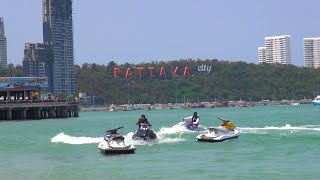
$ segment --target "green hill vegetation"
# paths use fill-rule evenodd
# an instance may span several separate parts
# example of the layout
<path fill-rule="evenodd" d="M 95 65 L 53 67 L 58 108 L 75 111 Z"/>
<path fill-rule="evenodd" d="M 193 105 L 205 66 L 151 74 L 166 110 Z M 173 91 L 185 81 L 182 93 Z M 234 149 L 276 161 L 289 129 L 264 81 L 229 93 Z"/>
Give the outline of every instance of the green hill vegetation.
<path fill-rule="evenodd" d="M 137 103 L 160 103 L 179 102 L 218 101 L 230 100 L 234 101 L 242 99 L 248 101 L 259 101 L 263 99 L 273 100 L 313 98 L 320 89 L 320 69 L 308 68 L 291 65 L 269 64 L 261 64 L 257 65 L 252 63 L 211 60 L 196 60 L 189 59 L 176 61 L 129 64 L 129 63 L 118 65 L 112 61 L 106 65 L 90 64 L 85 63 L 81 66 L 75 65 L 77 92 L 85 92 L 91 96 L 95 96 L 95 104 L 110 104 Z M 0 77 L 18 77 L 22 76 L 22 66 L 10 64 L 7 69 L 0 69 Z M 202 65 L 212 66 L 211 73 L 202 72 L 198 72 L 198 67 Z M 124 78 L 128 67 L 132 70 L 133 78 Z M 191 76 L 182 77 L 183 73 L 186 65 L 190 72 Z M 142 77 L 140 80 L 137 67 L 143 67 L 146 69 L 142 73 Z M 163 67 L 167 76 L 159 78 L 160 68 Z M 178 67 L 177 76 L 174 77 L 170 67 Z M 114 79 L 114 68 L 120 68 L 121 72 Z M 153 71 L 153 78 L 150 78 L 150 73 L 147 67 L 156 67 Z"/>
<path fill-rule="evenodd" d="M 4 68 L 0 68 L 0 77 L 21 77 L 22 75 L 22 67 L 23 66 L 19 65 L 14 66 L 13 64 L 9 64 L 8 67 L 9 68 L 2 69 Z"/>
<path fill-rule="evenodd" d="M 95 96 L 95 102 L 98 104 L 114 104 L 131 103 L 156 103 L 182 102 L 214 101 L 233 100 L 259 101 L 263 99 L 275 100 L 313 98 L 320 87 L 320 69 L 299 67 L 292 65 L 268 64 L 261 64 L 257 65 L 252 63 L 211 60 L 196 60 L 188 59 L 184 60 L 165 62 L 158 62 L 135 64 L 129 64 L 129 63 L 118 65 L 112 61 L 108 65 L 88 64 L 86 63 L 81 66 L 76 65 L 76 74 L 77 88 L 78 92 L 85 92 L 91 96 Z M 198 66 L 203 65 L 212 66 L 211 73 L 198 72 Z M 133 78 L 124 78 L 128 67 L 132 70 Z M 191 76 L 182 77 L 185 65 L 189 69 Z M 166 77 L 159 78 L 160 67 L 164 67 Z M 119 77 L 114 80 L 114 68 L 120 68 L 121 72 L 117 76 Z M 146 69 L 142 73 L 142 77 L 140 80 L 137 67 L 143 67 Z M 177 77 L 174 77 L 171 68 L 179 67 L 177 73 Z M 150 73 L 147 67 L 156 67 L 153 71 L 153 78 L 150 78 Z"/>

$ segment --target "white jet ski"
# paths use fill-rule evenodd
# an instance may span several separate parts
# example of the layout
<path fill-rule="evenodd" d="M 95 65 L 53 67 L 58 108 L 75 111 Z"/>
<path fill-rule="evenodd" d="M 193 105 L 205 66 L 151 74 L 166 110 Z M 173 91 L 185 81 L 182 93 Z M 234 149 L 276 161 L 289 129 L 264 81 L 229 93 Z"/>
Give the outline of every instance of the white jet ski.
<path fill-rule="evenodd" d="M 182 122 L 181 122 L 177 124 L 176 125 L 184 127 L 189 130 L 192 131 L 200 131 L 198 132 L 206 131 L 206 127 L 201 125 L 199 125 L 195 128 L 191 126 L 191 121 L 187 120 L 184 120 L 183 118 Z"/>
<path fill-rule="evenodd" d="M 213 127 L 209 127 L 208 129 L 208 133 L 206 134 L 201 134 L 196 137 L 199 140 L 197 141 L 208 142 L 221 142 L 229 139 L 236 138 L 241 135 L 240 130 L 233 126 L 233 125 L 230 121 L 226 120 L 228 122 L 225 126 Z M 223 121 L 223 119 L 221 118 L 219 119 Z"/>
<path fill-rule="evenodd" d="M 108 130 L 105 136 L 103 141 L 99 143 L 98 148 L 100 149 L 101 153 L 108 154 L 128 154 L 135 153 L 133 152 L 137 149 L 132 145 L 127 145 L 124 140 L 124 137 L 119 133 L 118 135 L 117 130 L 124 127 L 119 127 L 114 129 Z"/>

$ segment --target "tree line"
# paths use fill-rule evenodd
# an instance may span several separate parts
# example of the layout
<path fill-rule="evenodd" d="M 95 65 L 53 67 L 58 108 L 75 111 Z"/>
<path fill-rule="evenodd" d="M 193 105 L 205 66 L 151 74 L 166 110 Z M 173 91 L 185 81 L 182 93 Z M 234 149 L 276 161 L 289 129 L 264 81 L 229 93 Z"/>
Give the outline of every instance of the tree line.
<path fill-rule="evenodd" d="M 222 61 L 215 59 L 211 60 L 191 59 L 183 59 L 181 60 L 162 62 L 156 62 L 133 64 L 128 63 L 120 64 L 110 61 L 107 65 L 91 64 L 86 63 L 81 66 L 75 64 L 75 73 L 77 88 L 77 92 L 85 92 L 90 96 L 95 96 L 95 104 L 114 104 L 135 103 L 151 104 L 156 103 L 162 103 L 210 101 L 234 101 L 238 100 L 253 101 L 259 101 L 263 99 L 274 100 L 308 99 L 313 98 L 319 90 L 320 86 L 320 69 L 302 67 L 298 67 L 293 65 L 269 64 L 260 64 L 258 65 L 253 63 Z M 0 69 L 0 77 L 18 77 L 22 76 L 22 68 L 20 65 L 14 66 L 11 64 L 5 69 Z M 211 66 L 211 72 L 199 72 L 198 67 L 202 65 Z M 133 77 L 125 78 L 127 67 L 131 69 Z M 164 67 L 166 76 L 159 77 L 160 67 Z M 114 68 L 120 68 L 121 72 L 114 79 Z M 190 76 L 182 77 L 186 66 L 190 73 Z M 143 67 L 142 78 L 139 77 L 138 67 Z M 154 67 L 152 79 L 150 73 L 147 67 Z M 176 77 L 174 77 L 171 68 L 175 69 L 177 67 Z"/>
<path fill-rule="evenodd" d="M 78 91 L 83 92 L 95 97 L 95 103 L 102 104 L 145 103 L 192 102 L 205 101 L 223 101 L 227 100 L 232 101 L 240 100 L 253 101 L 259 101 L 263 99 L 274 100 L 313 98 L 320 88 L 320 70 L 312 68 L 299 67 L 292 65 L 270 64 L 257 64 L 241 62 L 220 61 L 216 59 L 211 60 L 191 59 L 185 59 L 177 61 L 144 63 L 136 64 L 131 64 L 127 63 L 119 65 L 112 61 L 106 65 L 90 64 L 85 63 L 81 67 L 76 64 L 76 78 Z M 199 72 L 198 67 L 202 65 L 211 66 L 211 72 Z M 125 78 L 127 67 L 131 69 L 134 78 Z M 184 69 L 187 66 L 190 72 L 190 76 L 182 77 Z M 114 76 L 114 68 L 120 68 L 121 72 L 115 80 Z M 159 77 L 160 67 L 164 67 L 166 77 L 163 76 Z M 147 67 L 155 67 L 152 78 L 150 78 L 150 73 Z M 178 68 L 176 77 L 174 77 L 170 67 Z M 139 78 L 139 74 L 138 67 L 143 67 L 142 78 Z"/>

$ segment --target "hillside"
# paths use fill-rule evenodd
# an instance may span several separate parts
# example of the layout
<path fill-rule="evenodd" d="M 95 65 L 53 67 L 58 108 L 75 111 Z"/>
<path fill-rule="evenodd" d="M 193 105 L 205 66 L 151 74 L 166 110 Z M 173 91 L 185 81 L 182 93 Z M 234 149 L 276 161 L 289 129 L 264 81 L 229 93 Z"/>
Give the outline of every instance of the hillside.
<path fill-rule="evenodd" d="M 257 65 L 252 63 L 211 60 L 193 60 L 190 59 L 177 61 L 144 63 L 138 64 L 127 64 L 118 65 L 111 61 L 107 66 L 95 64 L 83 64 L 81 67 L 76 64 L 76 74 L 77 88 L 79 92 L 85 92 L 91 96 L 95 96 L 95 101 L 97 104 L 112 103 L 118 104 L 127 103 L 129 98 L 130 103 L 151 103 L 156 102 L 160 103 L 171 102 L 182 102 L 186 101 L 191 102 L 222 100 L 247 100 L 258 101 L 262 99 L 292 99 L 313 98 L 320 84 L 320 70 L 311 68 L 297 67 L 293 65 L 267 64 L 263 64 Z M 202 65 L 211 66 L 211 72 L 199 72 L 198 67 Z M 130 68 L 133 77 L 125 78 L 127 69 Z M 121 72 L 114 79 L 114 68 L 119 68 Z M 186 65 L 191 75 L 183 77 Z M 138 67 L 143 67 L 142 78 L 139 77 Z M 176 77 L 173 77 L 173 73 L 170 67 L 177 68 Z M 152 79 L 150 73 L 147 67 L 154 67 Z M 162 77 L 159 77 L 161 67 L 164 67 L 165 75 L 162 71 Z"/>

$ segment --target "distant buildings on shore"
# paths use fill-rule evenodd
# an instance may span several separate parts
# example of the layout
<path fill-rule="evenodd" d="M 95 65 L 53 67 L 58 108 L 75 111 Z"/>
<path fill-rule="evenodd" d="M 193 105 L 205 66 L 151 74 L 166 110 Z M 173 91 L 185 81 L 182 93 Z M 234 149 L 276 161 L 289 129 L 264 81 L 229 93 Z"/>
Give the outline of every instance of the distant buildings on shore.
<path fill-rule="evenodd" d="M 53 67 L 53 53 L 52 46 L 48 44 L 38 43 L 26 43 L 25 45 L 23 63 L 23 76 L 26 77 L 52 77 L 53 71 L 52 73 Z M 46 89 L 47 92 L 52 92 L 52 86 L 53 84 L 52 79 L 48 79 L 48 86 Z"/>
<path fill-rule="evenodd" d="M 320 37 L 316 37 L 318 38 L 305 38 L 303 39 L 304 53 L 304 66 L 306 67 L 310 67 L 319 68 L 320 66 Z"/>
<path fill-rule="evenodd" d="M 265 47 L 259 47 L 258 49 L 259 59 L 259 63 L 274 63 L 287 64 L 291 64 L 291 54 L 290 35 L 283 35 L 281 36 L 265 37 Z"/>
<path fill-rule="evenodd" d="M 291 54 L 290 35 L 281 35 L 283 36 L 279 36 L 265 37 L 265 47 L 258 47 L 258 59 L 260 64 L 263 63 L 274 63 L 287 64 L 291 64 Z M 319 68 L 320 66 L 320 37 L 315 37 L 317 38 L 305 38 L 303 39 L 304 61 L 304 66 L 307 67 Z"/>
<path fill-rule="evenodd" d="M 5 33 L 4 22 L 3 18 L 0 17 L 0 67 L 2 68 L 6 68 L 7 66 L 7 43 Z"/>
<path fill-rule="evenodd" d="M 26 43 L 25 46 L 23 62 L 23 76 L 48 76 L 49 85 L 48 92 L 52 92 L 55 96 L 62 92 L 65 96 L 76 95 L 75 84 L 74 56 L 73 31 L 72 2 L 72 0 L 57 0 L 53 1 L 49 0 L 43 0 L 42 4 L 43 6 L 43 43 Z"/>

